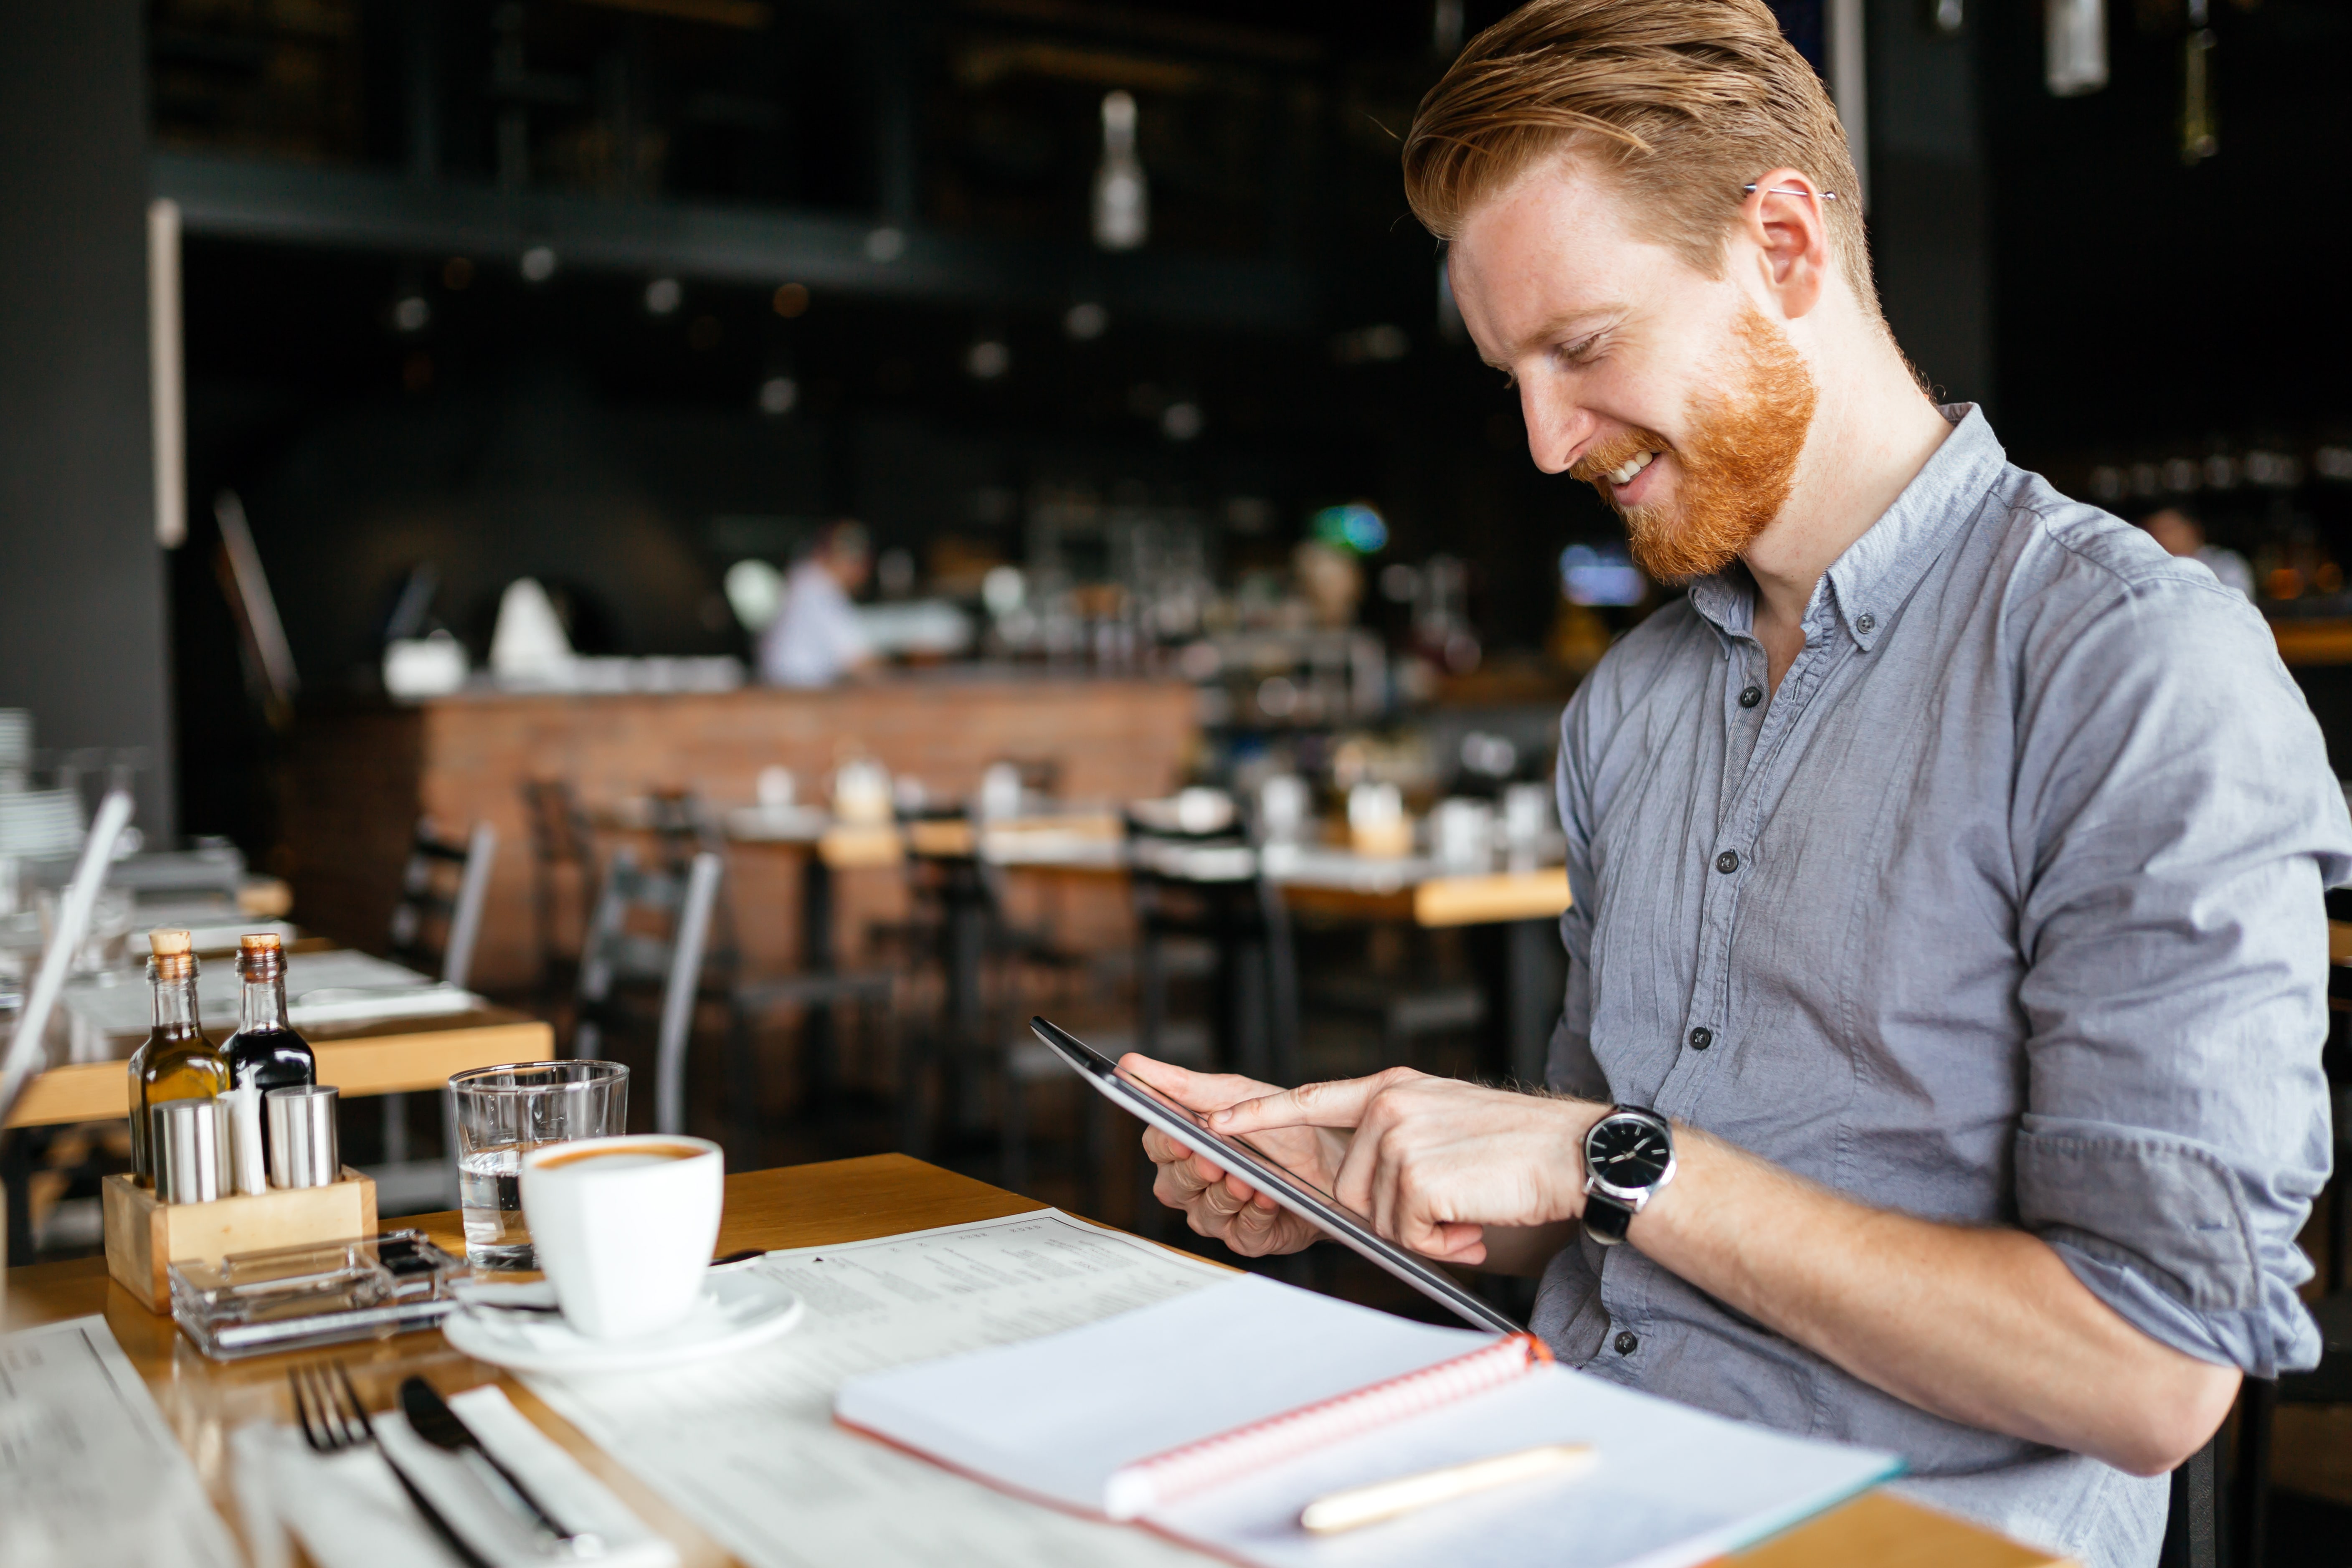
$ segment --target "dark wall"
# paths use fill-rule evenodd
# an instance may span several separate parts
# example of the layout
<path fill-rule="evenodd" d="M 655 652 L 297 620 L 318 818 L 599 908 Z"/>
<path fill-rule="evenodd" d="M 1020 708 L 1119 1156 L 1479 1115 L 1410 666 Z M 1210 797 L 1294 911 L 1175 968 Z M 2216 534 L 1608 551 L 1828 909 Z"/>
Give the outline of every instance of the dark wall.
<path fill-rule="evenodd" d="M 2098 93 L 2053 99 L 2042 84 L 2041 7 L 2028 0 L 1970 0 L 1971 26 L 1985 27 L 1984 115 L 1994 166 L 2003 433 L 2021 460 L 2035 463 L 2088 450 L 2117 458 L 2200 449 L 2205 440 L 2296 442 L 2343 429 L 2352 413 L 2341 370 L 2352 350 L 2352 301 L 2347 299 L 2342 237 L 2352 195 L 2351 8 L 2329 0 L 2278 0 L 2210 6 L 2218 148 L 2213 157 L 2184 163 L 2179 126 L 2187 21 L 2178 0 L 2108 5 L 2111 83 Z"/>
<path fill-rule="evenodd" d="M 1993 402 L 1992 250 L 1972 36 L 1941 36 L 1928 24 L 1929 7 L 1911 0 L 1871 0 L 1866 17 L 1869 58 L 1870 227 L 1882 303 L 1902 349 L 1945 401 Z"/>
<path fill-rule="evenodd" d="M 173 830 L 166 689 L 163 569 L 154 534 L 149 413 L 144 219 L 146 186 L 141 9 L 135 0 L 78 0 L 68 5 L 17 3 L 6 5 L 0 58 L 0 705 L 31 708 L 43 748 L 142 748 L 152 766 L 142 775 L 139 817 L 152 838 Z"/>

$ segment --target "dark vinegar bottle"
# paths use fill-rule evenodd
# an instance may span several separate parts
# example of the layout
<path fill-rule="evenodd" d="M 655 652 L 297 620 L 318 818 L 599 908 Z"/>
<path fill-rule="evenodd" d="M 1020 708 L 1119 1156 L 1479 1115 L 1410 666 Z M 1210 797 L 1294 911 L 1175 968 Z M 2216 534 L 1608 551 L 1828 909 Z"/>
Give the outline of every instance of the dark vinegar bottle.
<path fill-rule="evenodd" d="M 289 1026 L 285 988 L 285 958 L 278 935 L 272 932 L 243 935 L 237 960 L 241 994 L 239 1030 L 220 1047 L 228 1064 L 233 1088 L 255 1085 L 264 1091 L 315 1083 L 314 1056 L 306 1042 Z"/>

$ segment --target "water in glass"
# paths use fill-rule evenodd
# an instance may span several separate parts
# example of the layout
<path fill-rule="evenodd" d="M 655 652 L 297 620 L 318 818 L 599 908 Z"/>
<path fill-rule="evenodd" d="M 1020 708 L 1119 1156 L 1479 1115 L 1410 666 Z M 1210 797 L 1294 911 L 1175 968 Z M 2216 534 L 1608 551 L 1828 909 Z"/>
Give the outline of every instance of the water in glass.
<path fill-rule="evenodd" d="M 626 1131 L 627 1068 L 610 1062 L 572 1060 L 480 1068 L 453 1076 L 448 1084 L 456 1112 L 460 1201 L 469 1263 L 487 1269 L 521 1269 L 538 1267 L 520 1202 L 519 1176 L 522 1155 L 540 1145 L 619 1135 Z"/>

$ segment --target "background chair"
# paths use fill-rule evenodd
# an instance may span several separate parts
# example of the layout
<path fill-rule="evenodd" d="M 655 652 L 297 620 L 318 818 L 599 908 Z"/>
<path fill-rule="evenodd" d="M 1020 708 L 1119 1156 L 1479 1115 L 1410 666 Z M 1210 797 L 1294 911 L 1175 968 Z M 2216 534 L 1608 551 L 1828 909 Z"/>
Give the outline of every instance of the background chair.
<path fill-rule="evenodd" d="M 1100 976 L 1095 956 L 1064 946 L 1049 926 L 1015 921 L 1007 902 L 1003 869 L 978 853 L 980 825 L 974 823 L 968 850 L 943 852 L 916 847 L 907 858 L 912 915 L 898 930 L 929 938 L 922 960 L 937 963 L 941 1005 L 929 1027 L 910 1038 L 901 1076 L 902 1148 L 921 1157 L 932 1148 L 940 1121 L 960 1131 L 974 1124 L 992 1086 L 997 1110 L 998 1184 L 1026 1192 L 1030 1175 L 1029 1089 L 1039 1082 L 1066 1080 L 1080 1098 L 1076 1167 L 1081 1208 L 1092 1208 L 1097 1195 L 1102 1130 L 1093 1098 L 1025 1028 L 1024 1016 L 1050 994 L 1066 1000 L 1077 984 L 1091 986 Z M 934 1110 L 929 1092 L 936 1087 L 940 1102 Z"/>
<path fill-rule="evenodd" d="M 702 997 L 706 949 L 724 866 L 716 853 L 697 853 L 682 876 L 666 869 L 642 869 L 631 850 L 615 850 L 583 940 L 572 1055 L 592 1058 L 604 1047 L 604 1036 L 624 1018 L 623 995 L 635 987 L 657 987 L 659 995 L 655 1060 L 655 1128 L 661 1132 L 682 1133 L 685 1122 L 685 1068 L 696 1005 Z"/>
<path fill-rule="evenodd" d="M 455 986 L 466 986 L 480 931 L 482 913 L 498 843 L 496 829 L 487 823 L 476 823 L 463 845 L 438 837 L 430 817 L 419 820 L 403 878 L 401 898 L 391 919 L 389 955 Z"/>
<path fill-rule="evenodd" d="M 2158 1568 L 2224 1568 L 2223 1531 L 2218 1479 L 2220 1435 L 2171 1474 L 2168 1513 Z M 2259 1568 L 2258 1561 L 2245 1568 Z"/>
<path fill-rule="evenodd" d="M 551 1007 L 576 986 L 580 943 L 565 943 L 558 928 L 559 885 L 567 879 L 574 884 L 582 935 L 596 902 L 596 853 L 593 828 L 575 789 L 565 780 L 529 779 L 520 787 L 533 852 L 534 935 L 537 951 L 535 990 L 542 1010 Z"/>
<path fill-rule="evenodd" d="M 498 844 L 497 831 L 488 822 L 476 823 L 463 845 L 440 837 L 429 817 L 418 821 L 390 927 L 389 954 L 396 960 L 456 987 L 467 985 L 480 933 L 483 910 Z M 412 1157 L 409 1094 L 381 1096 L 382 1165 L 374 1173 L 380 1202 L 398 1205 L 456 1201 L 455 1137 L 454 1110 L 446 1094 L 440 1096 L 444 1157 L 425 1162 Z"/>
<path fill-rule="evenodd" d="M 2233 1568 L 2258 1568 L 2269 1545 L 2270 1501 L 2275 1415 L 2282 1406 L 2352 1405 L 2352 1295 L 2345 1292 L 2347 1242 L 2352 1242 L 2352 963 L 2336 963 L 2329 968 L 2329 1031 L 2321 1058 L 2330 1094 L 2334 1175 L 2325 1200 L 2328 1204 L 2327 1254 L 2323 1273 L 2325 1294 L 2309 1307 L 2323 1339 L 2320 1363 L 2309 1372 L 2285 1374 L 2274 1381 L 2247 1379 L 2239 1406 L 2235 1450 L 2230 1468 L 2227 1519 L 2222 1521 L 2231 1551 L 2223 1561 Z M 2352 922 L 2352 890 L 2338 889 L 2326 894 L 2328 917 L 2333 923 Z"/>
<path fill-rule="evenodd" d="M 887 1050 L 893 977 L 879 973 L 833 973 L 741 979 L 733 957 L 718 952 L 716 939 L 724 900 L 724 861 L 715 849 L 698 850 L 680 869 L 642 868 L 632 850 L 616 849 L 601 879 L 599 898 L 583 941 L 572 1055 L 586 1058 L 604 1048 L 605 1037 L 630 1017 L 633 994 L 658 989 L 655 1108 L 656 1130 L 681 1133 L 686 1128 L 686 1073 L 697 1006 L 707 1002 L 723 1005 L 729 1016 L 728 1134 L 735 1161 L 745 1167 L 759 1162 L 763 1141 L 751 1027 L 761 1016 L 779 1006 L 859 1004 Z"/>
<path fill-rule="evenodd" d="M 1181 963 L 1186 944 L 1205 942 L 1213 958 L 1210 973 L 1217 1067 L 1286 1086 L 1301 1080 L 1297 973 L 1290 918 L 1279 888 L 1265 879 L 1257 852 L 1236 830 L 1202 834 L 1174 832 L 1130 817 L 1127 824 L 1137 940 L 1138 1046 L 1146 1055 L 1161 1056 L 1168 1026 L 1169 981 Z"/>

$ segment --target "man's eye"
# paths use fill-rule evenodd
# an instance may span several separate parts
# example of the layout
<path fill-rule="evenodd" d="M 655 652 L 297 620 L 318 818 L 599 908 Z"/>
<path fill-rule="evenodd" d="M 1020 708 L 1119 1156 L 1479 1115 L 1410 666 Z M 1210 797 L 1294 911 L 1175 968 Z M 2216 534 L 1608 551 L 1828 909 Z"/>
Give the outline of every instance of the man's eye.
<path fill-rule="evenodd" d="M 1599 335 L 1591 336 L 1560 347 L 1556 351 L 1562 360 L 1570 364 L 1583 364 L 1592 358 L 1599 343 Z"/>

